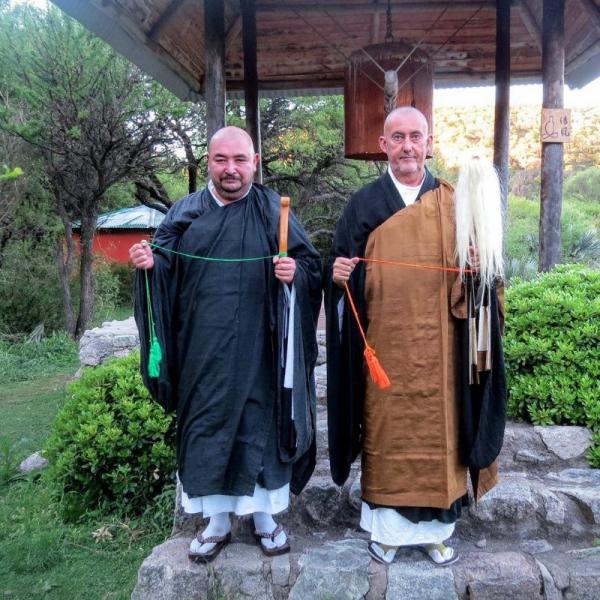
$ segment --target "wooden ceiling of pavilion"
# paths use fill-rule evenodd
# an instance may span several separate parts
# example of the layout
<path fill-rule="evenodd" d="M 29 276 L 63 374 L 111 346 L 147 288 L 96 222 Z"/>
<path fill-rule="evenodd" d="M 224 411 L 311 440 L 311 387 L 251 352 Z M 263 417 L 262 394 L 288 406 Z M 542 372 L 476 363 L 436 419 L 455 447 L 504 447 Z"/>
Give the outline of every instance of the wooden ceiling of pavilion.
<path fill-rule="evenodd" d="M 341 1 L 319 0 L 256 0 L 257 48 L 259 87 L 261 91 L 341 91 L 343 84 L 346 57 L 359 48 L 385 41 L 387 0 L 351 0 Z M 494 0 L 392 0 L 393 40 L 416 44 L 425 38 L 420 47 L 434 58 L 436 84 L 476 84 L 482 81 L 493 81 L 495 60 L 496 8 Z M 204 27 L 203 0 L 78 0 L 79 7 L 86 6 L 125 32 L 143 52 L 147 53 L 188 85 L 192 96 L 203 91 L 204 61 L 203 31 Z M 600 75 L 600 0 L 566 0 L 565 19 L 565 49 L 567 82 L 570 74 L 583 67 L 588 68 L 584 80 Z M 511 67 L 513 79 L 540 81 L 541 61 L 542 0 L 514 0 L 511 14 Z M 225 0 L 225 18 L 226 86 L 228 91 L 241 90 L 243 86 L 242 22 L 238 0 Z M 85 18 L 68 9 L 73 0 L 53 0 L 84 22 Z M 104 27 L 99 34 L 112 44 L 111 29 Z M 120 49 L 136 63 L 135 53 Z"/>

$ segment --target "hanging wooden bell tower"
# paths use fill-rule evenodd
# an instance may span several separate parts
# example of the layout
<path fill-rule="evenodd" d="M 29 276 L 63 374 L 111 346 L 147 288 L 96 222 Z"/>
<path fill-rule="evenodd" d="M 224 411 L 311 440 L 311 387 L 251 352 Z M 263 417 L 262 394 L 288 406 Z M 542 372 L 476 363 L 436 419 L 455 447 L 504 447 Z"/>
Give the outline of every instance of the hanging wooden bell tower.
<path fill-rule="evenodd" d="M 433 130 L 433 63 L 426 53 L 402 42 L 389 42 L 370 46 L 355 52 L 350 56 L 346 66 L 344 90 L 345 125 L 345 154 L 347 158 L 370 160 L 386 160 L 386 155 L 379 149 L 378 138 L 382 133 L 384 120 L 387 114 L 384 105 L 389 109 L 397 106 L 408 105 L 416 107 L 425 115 L 429 124 L 430 134 Z M 398 77 L 396 81 L 392 73 Z"/>

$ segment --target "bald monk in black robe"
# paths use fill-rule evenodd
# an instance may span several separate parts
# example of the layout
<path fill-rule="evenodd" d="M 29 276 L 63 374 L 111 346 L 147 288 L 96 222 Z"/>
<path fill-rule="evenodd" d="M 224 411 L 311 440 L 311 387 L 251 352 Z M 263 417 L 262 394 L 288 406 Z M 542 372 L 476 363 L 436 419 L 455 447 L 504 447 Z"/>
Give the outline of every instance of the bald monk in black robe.
<path fill-rule="evenodd" d="M 317 356 L 316 325 L 321 297 L 319 256 L 293 214 L 289 221 L 288 256 L 242 262 L 235 260 L 271 256 L 278 254 L 279 195 L 252 181 L 259 158 L 248 135 L 239 128 L 227 127 L 214 134 L 208 149 L 209 182 L 206 188 L 179 201 L 170 209 L 154 238 L 155 249 L 138 243 L 130 249 L 131 260 L 138 269 L 135 316 L 140 331 L 143 379 L 155 399 L 177 415 L 177 467 L 182 486 L 184 511 L 211 517 L 207 528 L 191 542 L 189 557 L 198 562 L 211 562 L 230 539 L 230 514 L 254 514 L 255 535 L 263 552 L 270 556 L 290 551 L 286 533 L 271 517 L 288 507 L 290 489 L 298 494 L 309 479 L 315 464 L 315 403 L 314 368 Z M 147 364 L 149 350 L 148 309 L 142 272 L 145 268 L 149 274 L 153 314 L 163 355 L 158 378 L 149 376 Z M 232 262 L 212 262 L 191 257 L 228 258 Z"/>

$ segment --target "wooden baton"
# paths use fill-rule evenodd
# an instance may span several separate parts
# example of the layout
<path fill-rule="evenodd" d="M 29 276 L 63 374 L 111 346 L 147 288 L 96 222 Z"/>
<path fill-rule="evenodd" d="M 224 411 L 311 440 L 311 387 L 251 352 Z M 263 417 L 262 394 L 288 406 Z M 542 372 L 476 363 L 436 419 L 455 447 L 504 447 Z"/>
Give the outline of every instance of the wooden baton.
<path fill-rule="evenodd" d="M 280 204 L 279 238 L 279 254 L 287 254 L 288 246 L 288 223 L 289 217 L 290 197 L 281 197 Z"/>

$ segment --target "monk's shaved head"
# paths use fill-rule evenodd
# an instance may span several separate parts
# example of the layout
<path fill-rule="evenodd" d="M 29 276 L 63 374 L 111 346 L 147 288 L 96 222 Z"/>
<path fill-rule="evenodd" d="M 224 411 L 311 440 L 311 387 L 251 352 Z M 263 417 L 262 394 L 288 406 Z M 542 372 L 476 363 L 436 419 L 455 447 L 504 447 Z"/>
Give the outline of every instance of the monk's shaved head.
<path fill-rule="evenodd" d="M 218 130 L 212 137 L 208 147 L 208 171 L 216 193 L 221 201 L 225 203 L 236 201 L 246 195 L 252 185 L 259 159 L 255 152 L 252 140 L 246 131 L 237 127 L 229 126 Z"/>
<path fill-rule="evenodd" d="M 379 139 L 379 145 L 381 149 L 387 156 L 390 169 L 397 181 L 407 186 L 417 186 L 422 182 L 425 175 L 425 158 L 431 153 L 432 139 L 426 118 L 421 111 L 411 106 L 401 106 L 390 112 L 384 123 L 383 134 Z"/>
<path fill-rule="evenodd" d="M 421 111 L 414 107 L 406 105 L 398 107 L 391 111 L 387 116 L 384 122 L 384 135 L 392 126 L 397 120 L 406 117 L 415 117 L 420 120 L 423 126 L 423 132 L 426 137 L 428 134 L 428 123 L 426 117 Z"/>
<path fill-rule="evenodd" d="M 238 127 L 232 126 L 226 126 L 216 131 L 210 140 L 208 147 L 209 155 L 215 143 L 225 140 L 232 141 L 239 144 L 240 148 L 247 149 L 250 154 L 255 154 L 253 142 L 249 134 L 244 130 Z"/>

